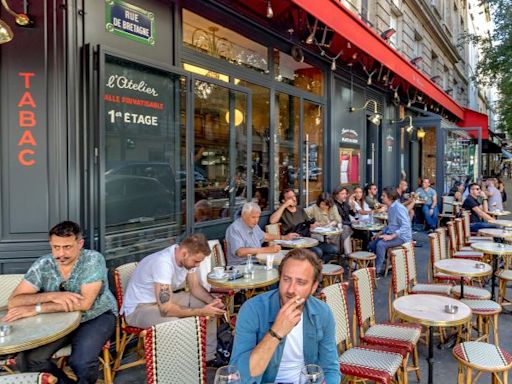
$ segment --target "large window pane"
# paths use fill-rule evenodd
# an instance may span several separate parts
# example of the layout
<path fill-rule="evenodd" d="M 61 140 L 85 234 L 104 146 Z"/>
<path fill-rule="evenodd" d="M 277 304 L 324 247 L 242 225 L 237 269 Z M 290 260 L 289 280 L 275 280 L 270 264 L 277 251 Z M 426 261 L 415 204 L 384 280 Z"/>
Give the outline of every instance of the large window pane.
<path fill-rule="evenodd" d="M 159 240 L 167 243 L 169 237 L 181 231 L 180 181 L 184 174 L 181 160 L 180 143 L 185 134 L 185 107 L 186 83 L 184 77 L 143 65 L 107 55 L 105 65 L 104 103 L 105 109 L 104 121 L 105 163 L 104 191 L 105 215 L 107 230 L 107 251 L 117 255 L 121 252 L 130 252 L 126 247 L 138 242 L 140 251 L 146 246 L 138 234 L 143 234 L 143 238 L 157 244 Z M 129 232 L 131 236 L 122 235 Z"/>
<path fill-rule="evenodd" d="M 324 151 L 323 144 L 323 117 L 322 106 L 310 102 L 304 101 L 304 130 L 307 147 L 307 152 L 305 149 L 304 157 L 305 155 L 303 178 L 305 183 L 304 188 L 306 195 L 306 204 L 313 202 L 323 190 L 323 155 Z"/>
<path fill-rule="evenodd" d="M 276 154 L 275 159 L 275 189 L 274 197 L 277 206 L 279 204 L 278 200 L 279 192 L 287 188 L 293 188 L 298 194 L 299 190 L 299 171 L 300 121 L 299 98 L 281 93 L 276 93 L 276 110 L 277 108 L 275 127 L 276 127 L 275 144 L 275 150 Z"/>
<path fill-rule="evenodd" d="M 275 80 L 295 86 L 306 91 L 311 92 L 322 97 L 324 90 L 324 75 L 322 70 L 313 66 L 302 59 L 302 62 L 299 58 L 294 57 L 276 49 L 273 49 L 274 73 Z"/>

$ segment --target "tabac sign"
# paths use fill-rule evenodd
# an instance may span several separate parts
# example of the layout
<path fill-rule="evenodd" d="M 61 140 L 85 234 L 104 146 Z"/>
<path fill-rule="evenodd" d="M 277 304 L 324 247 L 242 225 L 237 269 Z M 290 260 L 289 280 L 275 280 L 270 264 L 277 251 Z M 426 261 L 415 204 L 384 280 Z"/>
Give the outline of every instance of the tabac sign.
<path fill-rule="evenodd" d="M 105 0 L 105 24 L 106 30 L 115 34 L 144 44 L 151 45 L 155 45 L 155 15 L 151 12 L 120 0 Z"/>

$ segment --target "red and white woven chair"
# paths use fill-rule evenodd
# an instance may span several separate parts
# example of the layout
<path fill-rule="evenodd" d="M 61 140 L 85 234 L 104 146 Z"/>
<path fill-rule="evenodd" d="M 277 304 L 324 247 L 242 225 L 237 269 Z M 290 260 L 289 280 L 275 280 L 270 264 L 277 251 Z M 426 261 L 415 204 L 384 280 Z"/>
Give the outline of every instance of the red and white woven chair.
<path fill-rule="evenodd" d="M 447 228 L 449 243 L 450 256 L 454 258 L 461 258 L 481 261 L 485 255 L 481 252 L 475 251 L 469 246 L 461 246 L 458 239 L 457 230 L 458 226 L 462 231 L 462 227 L 460 219 L 455 220 L 447 223 Z"/>
<path fill-rule="evenodd" d="M 118 308 L 120 314 L 117 319 L 116 330 L 116 356 L 113 368 L 113 376 L 118 371 L 144 364 L 145 362 L 142 352 L 142 340 L 141 336 L 142 328 L 134 327 L 130 326 L 126 323 L 125 316 L 120 313 L 123 302 L 123 298 L 130 279 L 137 266 L 137 262 L 132 262 L 120 266 L 115 269 L 114 272 L 115 294 Z M 139 352 L 140 358 L 133 362 L 121 365 L 121 361 L 123 357 L 126 346 L 134 337 L 139 337 L 137 349 Z"/>
<path fill-rule="evenodd" d="M 144 344 L 146 360 L 146 375 L 148 384 L 189 383 L 206 384 L 206 319 L 202 317 L 187 317 L 153 326 L 146 331 Z"/>
<path fill-rule="evenodd" d="M 57 378 L 51 374 L 47 373 L 33 372 L 35 373 L 20 373 L 5 375 L 0 376 L 0 384 L 53 384 L 57 383 Z"/>
<path fill-rule="evenodd" d="M 461 281 L 459 276 L 450 275 L 437 271 L 434 266 L 436 261 L 446 259 L 448 256 L 446 233 L 446 228 L 442 227 L 435 230 L 435 232 L 428 235 L 430 244 L 430 263 L 428 272 L 429 280 L 431 275 L 433 283 L 442 283 L 457 284 Z M 469 285 L 471 281 L 469 278 L 465 278 L 465 283 Z"/>
<path fill-rule="evenodd" d="M 408 282 L 407 273 L 406 258 L 405 249 L 394 249 L 391 253 L 391 263 L 392 267 L 391 284 L 389 285 L 388 296 L 388 313 L 389 319 L 392 323 L 394 320 L 394 316 L 392 302 L 397 298 L 408 294 Z"/>
<path fill-rule="evenodd" d="M 418 381 L 420 381 L 417 344 L 421 334 L 421 326 L 417 324 L 407 323 L 377 323 L 375 316 L 373 280 L 375 273 L 375 269 L 371 268 L 365 268 L 353 272 L 355 303 L 355 311 L 354 316 L 359 328 L 359 333 L 360 341 L 365 344 L 376 345 L 381 345 L 390 347 L 405 348 L 413 357 L 413 365 L 406 370 L 415 370 Z M 356 321 L 354 321 L 354 336 L 356 333 Z"/>
<path fill-rule="evenodd" d="M 502 309 L 501 305 L 492 300 L 461 299 L 461 301 L 470 307 L 475 321 L 473 328 L 477 332 L 477 336 L 474 341 L 484 341 L 490 342 L 490 326 L 492 325 L 495 345 L 499 345 L 498 316 L 501 313 Z M 469 338 L 472 332 L 468 332 L 468 336 Z"/>
<path fill-rule="evenodd" d="M 0 276 L 0 308 L 7 307 L 9 298 L 12 293 L 22 280 L 23 280 L 24 274 L 5 274 Z M 0 368 L 10 373 L 15 372 L 10 368 L 15 365 L 15 360 L 13 356 L 0 356 Z"/>
<path fill-rule="evenodd" d="M 481 342 L 470 341 L 461 343 L 455 346 L 452 353 L 459 363 L 457 384 L 467 384 L 476 383 L 480 375 L 485 372 L 491 373 L 492 379 L 492 383 L 508 383 L 508 372 L 512 367 L 512 356 L 506 351 L 495 345 Z M 473 371 L 477 372 L 473 379 Z M 501 372 L 502 379 L 499 378 Z"/>
<path fill-rule="evenodd" d="M 322 290 L 322 297 L 331 309 L 336 323 L 336 342 L 340 356 L 339 358 L 340 370 L 344 377 L 344 382 L 356 379 L 371 380 L 379 383 L 386 384 L 394 382 L 398 377 L 400 367 L 404 359 L 404 355 L 399 353 L 393 348 L 382 346 L 373 346 L 365 345 L 357 347 L 352 346 L 350 331 L 349 316 L 346 290 L 347 292 L 348 282 L 330 285 Z M 408 352 L 401 351 L 407 356 Z"/>
<path fill-rule="evenodd" d="M 494 237 L 484 236 L 473 236 L 471 235 L 470 224 L 470 212 L 466 210 L 464 210 L 461 217 L 462 221 L 464 237 L 463 243 L 461 244 L 470 244 L 477 241 L 494 241 Z"/>
<path fill-rule="evenodd" d="M 414 246 L 414 242 L 403 243 L 402 247 L 405 251 L 407 268 L 408 283 L 409 293 L 420 294 L 418 293 L 429 294 L 450 295 L 451 290 L 452 286 L 447 284 L 440 284 L 418 283 L 417 280 L 417 276 L 416 259 Z"/>

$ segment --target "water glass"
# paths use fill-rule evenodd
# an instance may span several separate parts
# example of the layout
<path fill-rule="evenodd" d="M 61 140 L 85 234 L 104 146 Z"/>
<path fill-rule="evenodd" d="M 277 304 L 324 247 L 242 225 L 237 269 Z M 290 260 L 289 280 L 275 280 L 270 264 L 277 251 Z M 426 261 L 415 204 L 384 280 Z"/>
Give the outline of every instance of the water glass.
<path fill-rule="evenodd" d="M 273 264 L 275 256 L 274 254 L 267 254 L 266 257 L 266 270 L 272 270 L 273 266 Z"/>
<path fill-rule="evenodd" d="M 319 366 L 314 364 L 308 364 L 302 368 L 301 373 L 301 382 L 305 384 L 325 384 L 324 377 L 323 369 Z"/>
<path fill-rule="evenodd" d="M 233 365 L 229 365 L 218 368 L 215 375 L 214 384 L 240 384 L 241 380 L 239 371 L 237 367 Z"/>

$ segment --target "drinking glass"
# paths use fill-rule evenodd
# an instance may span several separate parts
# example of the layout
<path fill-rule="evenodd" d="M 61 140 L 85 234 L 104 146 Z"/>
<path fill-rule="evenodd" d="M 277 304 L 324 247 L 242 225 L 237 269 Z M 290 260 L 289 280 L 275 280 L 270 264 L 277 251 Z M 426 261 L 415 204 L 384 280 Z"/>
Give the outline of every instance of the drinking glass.
<path fill-rule="evenodd" d="M 301 373 L 301 381 L 305 384 L 324 384 L 324 374 L 322 369 L 320 366 L 313 364 L 308 364 L 302 368 Z"/>
<path fill-rule="evenodd" d="M 229 365 L 218 368 L 215 375 L 214 384 L 241 384 L 241 380 L 239 371 L 237 367 L 233 365 Z"/>

